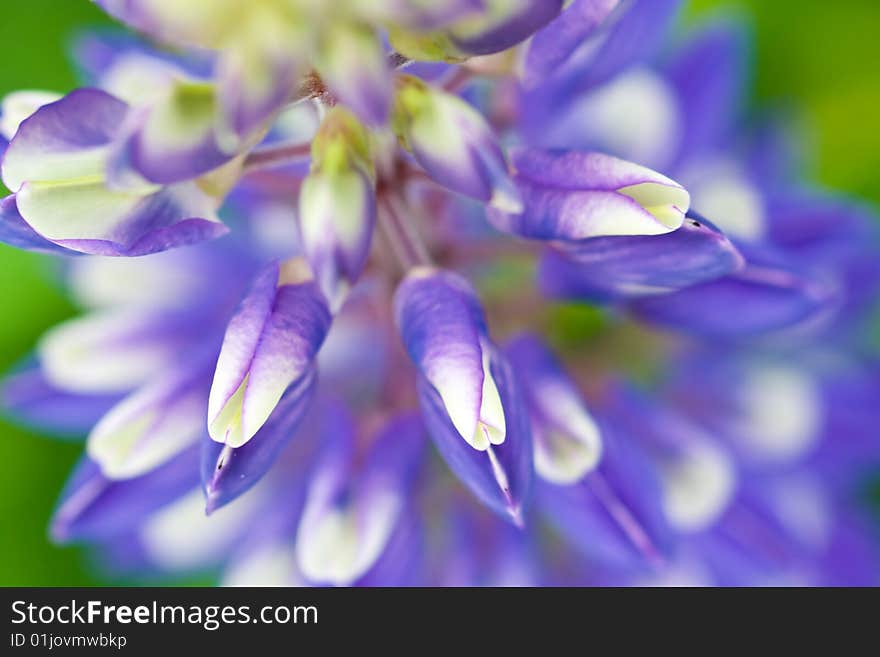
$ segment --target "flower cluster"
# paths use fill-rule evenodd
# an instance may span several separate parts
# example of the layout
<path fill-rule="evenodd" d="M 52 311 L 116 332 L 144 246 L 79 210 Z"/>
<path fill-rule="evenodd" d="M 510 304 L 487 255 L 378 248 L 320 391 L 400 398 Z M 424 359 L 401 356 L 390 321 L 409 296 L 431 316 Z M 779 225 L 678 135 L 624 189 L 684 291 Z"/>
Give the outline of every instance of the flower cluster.
<path fill-rule="evenodd" d="M 778 116 L 744 116 L 744 36 L 739 24 L 718 20 L 669 45 L 676 0 L 369 0 L 188 0 L 95 0 L 139 34 L 97 33 L 78 40 L 75 58 L 87 86 L 64 95 L 29 90 L 2 101 L 3 181 L 12 193 L 0 202 L 0 242 L 61 257 L 73 298 L 88 311 L 45 334 L 32 361 L 7 378 L 2 394 L 8 413 L 49 433 L 87 437 L 85 455 L 65 488 L 51 524 L 54 539 L 92 544 L 105 568 L 126 572 L 215 570 L 226 584 L 386 585 L 872 583 L 880 570 L 860 482 L 879 459 L 880 372 L 864 331 L 880 281 L 880 254 L 874 218 L 860 203 L 817 189 L 802 179 L 792 137 Z"/>

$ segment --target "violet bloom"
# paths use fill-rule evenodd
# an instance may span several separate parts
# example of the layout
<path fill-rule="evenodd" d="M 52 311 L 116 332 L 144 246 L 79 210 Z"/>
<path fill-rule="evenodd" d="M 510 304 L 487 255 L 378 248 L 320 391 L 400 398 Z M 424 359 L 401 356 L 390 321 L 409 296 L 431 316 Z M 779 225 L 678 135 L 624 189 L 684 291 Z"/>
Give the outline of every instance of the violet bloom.
<path fill-rule="evenodd" d="M 784 145 L 792 137 L 769 123 L 746 135 L 741 28 L 719 22 L 670 43 L 665 28 L 675 15 L 676 0 L 306 2 L 298 0 L 159 0 L 99 0 L 99 5 L 158 45 L 122 36 L 88 36 L 77 45 L 77 64 L 88 86 L 67 93 L 18 92 L 0 105 L 3 180 L 12 193 L 0 202 L 0 242 L 64 258 L 61 272 L 82 314 L 51 329 L 1 386 L 3 408 L 21 423 L 68 440 L 86 437 L 84 455 L 65 486 L 50 525 L 54 541 L 87 543 L 105 575 L 212 572 L 223 585 L 655 585 L 872 584 L 879 572 L 868 512 L 856 497 L 861 478 L 880 462 L 876 439 L 880 370 L 863 329 L 880 285 L 877 233 L 870 210 L 802 181 Z M 424 458 L 431 443 L 441 458 Z"/>

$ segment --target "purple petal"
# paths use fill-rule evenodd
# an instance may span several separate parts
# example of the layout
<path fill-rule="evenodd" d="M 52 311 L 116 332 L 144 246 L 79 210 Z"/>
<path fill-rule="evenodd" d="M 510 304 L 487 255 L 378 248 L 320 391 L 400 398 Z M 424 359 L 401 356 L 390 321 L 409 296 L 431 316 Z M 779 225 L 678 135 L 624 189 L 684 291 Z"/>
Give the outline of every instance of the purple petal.
<path fill-rule="evenodd" d="M 535 34 L 530 44 L 526 59 L 525 85 L 534 86 L 556 71 L 568 58 L 603 22 L 617 7 L 620 0 L 576 0 L 551 22 Z"/>
<path fill-rule="evenodd" d="M 160 101 L 159 106 L 139 111 L 139 119 L 136 126 L 129 127 L 126 137 L 115 146 L 109 165 L 110 180 L 124 179 L 125 172 L 134 171 L 148 181 L 158 184 L 169 184 L 194 179 L 225 164 L 235 155 L 220 148 L 214 124 L 216 120 L 212 117 L 206 117 L 203 124 L 189 126 L 190 133 L 202 136 L 195 141 L 189 140 L 185 143 L 179 143 L 163 137 L 161 125 L 150 125 L 161 121 L 157 116 L 165 105 Z"/>
<path fill-rule="evenodd" d="M 366 264 L 372 242 L 376 208 L 374 183 L 364 172 L 356 170 L 346 174 L 328 175 L 317 173 L 309 175 L 303 183 L 300 193 L 299 220 L 303 246 L 318 285 L 334 311 L 340 308 L 350 287 L 357 281 Z"/>
<path fill-rule="evenodd" d="M 682 100 L 680 105 L 685 128 L 680 154 L 681 159 L 707 152 L 719 147 L 730 134 L 741 109 L 746 75 L 745 65 L 748 60 L 745 35 L 741 24 L 724 22 L 700 30 L 697 34 L 677 55 L 668 70 L 668 77 Z"/>
<path fill-rule="evenodd" d="M 477 431 L 483 397 L 484 380 L 483 349 L 480 336 L 485 335 L 485 321 L 474 292 L 467 281 L 452 273 L 422 268 L 412 271 L 400 285 L 395 295 L 395 314 L 402 339 L 410 356 L 426 383 L 433 387 L 462 439 L 470 442 Z"/>
<path fill-rule="evenodd" d="M 65 487 L 52 519 L 51 530 L 53 539 L 60 542 L 102 540 L 135 528 L 155 511 L 175 500 L 198 485 L 198 449 L 193 447 L 157 469 L 134 479 L 113 481 L 101 474 L 100 467 L 89 459 L 84 458 Z"/>
<path fill-rule="evenodd" d="M 2 399 L 2 407 L 13 419 L 37 430 L 65 437 L 83 438 L 102 416 L 120 400 L 119 394 L 102 394 L 92 395 L 71 393 L 52 385 L 39 368 L 31 368 L 13 374 L 4 378 L 0 395 Z"/>
<path fill-rule="evenodd" d="M 623 569 L 642 569 L 661 566 L 669 549 L 669 531 L 661 511 L 659 482 L 644 455 L 628 438 L 601 419 L 605 450 L 598 469 L 574 486 L 559 486 L 541 481 L 537 488 L 537 498 L 540 510 L 562 535 L 589 558 L 608 567 Z"/>
<path fill-rule="evenodd" d="M 727 237 L 706 220 L 691 212 L 679 230 L 656 236 L 622 236 L 588 239 L 565 251 L 548 249 L 542 258 L 539 271 L 540 285 L 543 293 L 553 298 L 576 300 L 603 300 L 638 297 L 671 292 L 697 284 L 717 279 L 744 267 L 743 258 Z"/>
<path fill-rule="evenodd" d="M 100 465 L 104 474 L 113 479 L 134 478 L 157 467 L 197 442 L 204 432 L 204 417 L 207 404 L 208 384 L 210 374 L 209 361 L 203 358 L 201 362 L 184 362 L 179 366 L 161 374 L 119 402 L 97 423 L 89 436 L 87 444 L 89 456 Z"/>
<path fill-rule="evenodd" d="M 512 155 L 516 183 L 523 199 L 522 213 L 508 213 L 490 207 L 488 217 L 498 229 L 532 239 L 572 242 L 593 237 L 616 235 L 653 235 L 667 233 L 679 227 L 689 206 L 689 195 L 678 183 L 649 169 L 604 154 L 532 149 L 513 150 Z"/>
<path fill-rule="evenodd" d="M 302 73 L 301 65 L 293 48 L 294 44 L 290 44 L 291 49 L 273 53 L 271 45 L 259 53 L 258 61 L 245 61 L 233 51 L 227 51 L 219 59 L 216 75 L 218 82 L 218 95 L 225 121 L 239 137 L 245 139 L 288 102 Z M 249 80 L 255 79 L 249 67 L 261 67 L 261 77 L 272 81 L 268 88 L 258 90 L 251 88 Z"/>
<path fill-rule="evenodd" d="M 536 185 L 563 190 L 615 191 L 623 188 L 646 183 L 675 186 L 678 184 L 664 176 L 645 167 L 600 153 L 545 149 L 519 148 L 511 150 L 511 160 L 519 178 Z"/>
<path fill-rule="evenodd" d="M 525 0 L 519 7 L 506 10 L 502 20 L 475 34 L 451 34 L 452 41 L 459 49 L 469 55 L 487 55 L 505 50 L 524 40 L 553 20 L 561 11 L 563 4 L 562 0 Z"/>
<path fill-rule="evenodd" d="M 85 88 L 75 90 L 59 100 L 41 107 L 21 124 L 5 153 L 2 167 L 4 184 L 12 191 L 17 191 L 25 181 L 58 179 L 58 167 L 63 165 L 62 158 L 71 157 L 103 147 L 110 143 L 128 113 L 128 105 L 101 90 Z M 67 166 L 64 172 L 74 177 L 78 173 Z"/>
<path fill-rule="evenodd" d="M 56 244 L 73 250 L 92 255 L 133 257 L 147 255 L 218 238 L 229 232 L 228 228 L 214 218 L 213 201 L 194 185 L 187 183 L 166 188 L 161 191 L 142 198 L 123 215 L 118 218 L 118 223 L 107 237 L 92 237 L 67 235 L 50 237 Z"/>
<path fill-rule="evenodd" d="M 575 383 L 569 378 L 556 358 L 540 339 L 530 334 L 522 334 L 511 340 L 505 347 L 505 351 L 520 382 L 530 411 L 532 432 L 535 449 L 535 467 L 538 475 L 554 483 L 575 483 L 596 466 L 601 456 L 602 444 L 599 429 L 589 412 Z"/>
<path fill-rule="evenodd" d="M 51 383 L 70 392 L 89 394 L 117 393 L 130 391 L 179 363 L 182 350 L 198 355 L 201 350 L 216 349 L 215 335 L 187 309 L 176 312 L 157 312 L 155 308 L 122 308 L 100 311 L 66 321 L 54 327 L 43 336 L 38 347 L 38 354 L 43 372 Z"/>
<path fill-rule="evenodd" d="M 313 398 L 316 378 L 314 369 L 310 369 L 288 389 L 268 420 L 248 443 L 238 448 L 232 448 L 205 437 L 202 443 L 201 469 L 203 486 L 207 500 L 206 511 L 210 513 L 234 500 L 255 485 L 271 467 L 289 442 L 296 434 Z"/>
<path fill-rule="evenodd" d="M 390 547 L 396 550 L 413 545 L 411 541 L 395 544 L 411 488 L 415 481 L 425 442 L 421 423 L 414 414 L 394 418 L 385 425 L 362 457 L 360 465 L 355 461 L 354 428 L 343 407 L 335 412 L 336 418 L 330 421 L 330 428 L 335 430 L 324 439 L 324 453 L 320 456 L 311 480 L 306 504 L 298 532 L 297 555 L 301 572 L 312 582 L 318 584 L 350 584 L 370 574 L 377 567 L 390 577 L 393 564 L 383 563 L 383 553 Z"/>
<path fill-rule="evenodd" d="M 79 253 L 63 247 L 48 240 L 40 235 L 23 219 L 18 211 L 14 193 L 0 200 L 0 242 L 4 243 L 19 249 L 55 254 L 76 255 Z"/>
<path fill-rule="evenodd" d="M 263 329 L 259 343 L 250 366 L 250 380 L 245 390 L 242 415 L 242 423 L 246 433 L 254 432 L 263 422 L 264 397 L 279 397 L 292 382 L 298 380 L 310 366 L 330 326 L 331 318 L 322 296 L 312 282 L 296 285 L 284 285 L 278 290 L 273 309 Z"/>
<path fill-rule="evenodd" d="M 246 376 L 255 352 L 259 343 L 263 328 L 272 309 L 279 276 L 279 268 L 276 263 L 265 269 L 255 277 L 251 287 L 228 324 L 212 385 L 209 407 L 209 421 L 214 419 L 237 391 Z"/>
<path fill-rule="evenodd" d="M 609 23 L 607 31 L 600 35 L 602 42 L 595 51 L 585 47 L 585 57 L 580 62 L 577 54 L 571 59 L 574 66 L 564 68 L 563 73 L 571 86 L 568 91 L 579 91 L 596 86 L 606 81 L 624 69 L 649 59 L 664 41 L 681 4 L 681 0 L 633 0 L 615 22 Z"/>
<path fill-rule="evenodd" d="M 632 386 L 618 386 L 607 395 L 603 409 L 609 422 L 637 441 L 655 468 L 661 487 L 661 499 L 664 513 L 671 527 L 683 534 L 693 534 L 708 530 L 718 521 L 734 498 L 738 487 L 737 466 L 732 454 L 715 432 L 709 433 L 662 399 L 656 399 Z"/>
<path fill-rule="evenodd" d="M 525 93 L 520 103 L 526 124 L 546 122 L 546 117 L 558 116 L 559 109 L 575 99 L 581 94 L 606 82 L 625 69 L 649 59 L 663 42 L 680 4 L 680 0 L 631 0 L 611 15 L 597 31 L 569 56 L 567 61 L 541 84 L 536 85 Z"/>
<path fill-rule="evenodd" d="M 493 348 L 490 371 L 497 385 L 505 415 L 506 437 L 502 444 L 491 446 L 485 451 L 479 451 L 464 442 L 445 411 L 443 403 L 436 391 L 423 376 L 419 376 L 418 387 L 421 408 L 429 432 L 438 450 L 450 468 L 481 502 L 500 515 L 518 525 L 522 524 L 525 507 L 528 501 L 533 475 L 532 439 L 527 411 L 516 381 L 506 360 Z"/>
<path fill-rule="evenodd" d="M 310 366 L 330 326 L 331 317 L 325 301 L 313 281 L 300 279 L 295 261 L 282 268 L 275 262 L 258 276 L 252 289 L 229 324 L 218 361 L 209 405 L 208 418 L 212 439 L 240 448 L 255 434 L 267 419 L 287 388 L 302 377 Z"/>
<path fill-rule="evenodd" d="M 394 531 L 388 540 L 382 552 L 370 569 L 353 584 L 360 587 L 387 587 L 418 586 L 422 581 L 418 578 L 424 559 L 425 544 L 423 523 L 416 509 L 410 507 L 403 511 Z"/>
<path fill-rule="evenodd" d="M 636 300 L 630 304 L 630 310 L 640 319 L 659 325 L 706 337 L 736 339 L 809 326 L 824 321 L 836 310 L 838 298 L 837 288 L 827 281 L 806 275 L 790 266 L 759 262 L 750 261 L 741 271 L 711 282 L 695 285 L 670 294 Z"/>

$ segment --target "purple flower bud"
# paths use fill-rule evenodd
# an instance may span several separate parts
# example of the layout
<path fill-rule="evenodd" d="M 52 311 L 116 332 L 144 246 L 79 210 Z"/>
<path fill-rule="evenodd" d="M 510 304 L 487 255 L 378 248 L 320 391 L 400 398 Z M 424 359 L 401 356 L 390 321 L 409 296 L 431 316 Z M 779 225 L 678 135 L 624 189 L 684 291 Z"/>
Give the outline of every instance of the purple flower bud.
<path fill-rule="evenodd" d="M 573 484 L 597 466 L 601 456 L 602 444 L 599 429 L 586 407 L 574 383 L 564 372 L 561 365 L 545 345 L 533 335 L 522 335 L 509 342 L 505 349 L 514 371 L 518 373 L 529 409 L 535 452 L 535 467 L 537 474 L 548 481 L 558 484 Z"/>
<path fill-rule="evenodd" d="M 410 150 L 417 161 L 432 179 L 451 190 L 509 212 L 518 212 L 521 208 L 519 194 L 510 179 L 507 163 L 494 135 L 482 116 L 464 100 L 432 88 L 420 80 L 411 76 L 397 76 L 398 85 L 393 126 L 404 146 Z"/>
<path fill-rule="evenodd" d="M 463 441 L 457 428 L 452 423 L 443 399 L 425 377 L 418 377 L 418 387 L 420 405 L 430 434 L 441 455 L 455 474 L 483 504 L 520 527 L 524 525 L 524 513 L 530 497 L 534 468 L 533 446 L 527 408 L 509 365 L 495 347 L 490 345 L 488 374 L 496 384 L 505 427 L 504 442 L 497 444 L 488 444 L 482 451 Z"/>
<path fill-rule="evenodd" d="M 484 317 L 475 293 L 466 280 L 452 273 L 426 268 L 412 270 L 395 294 L 395 313 L 403 341 L 421 376 L 439 395 L 446 413 L 463 440 L 474 449 L 484 452 L 491 445 L 499 445 L 504 442 L 506 433 L 504 412 L 497 387 L 490 370 L 492 347 L 487 334 Z"/>
<path fill-rule="evenodd" d="M 267 420 L 287 389 L 309 372 L 313 360 L 330 326 L 331 317 L 325 301 L 312 280 L 303 262 L 297 259 L 267 267 L 256 279 L 250 291 L 229 323 L 218 360 L 208 406 L 208 427 L 212 439 L 234 448 L 242 447 L 254 436 Z"/>
<path fill-rule="evenodd" d="M 678 229 L 682 224 L 690 203 L 688 192 L 674 181 L 649 169 L 604 154 L 567 151 L 552 151 L 522 148 L 512 152 L 515 182 L 523 199 L 522 212 L 507 212 L 494 208 L 489 208 L 489 219 L 498 229 L 531 239 L 571 243 L 602 236 L 660 235 Z"/>
<path fill-rule="evenodd" d="M 355 464 L 353 427 L 341 408 L 337 413 L 336 430 L 326 437 L 323 451 L 312 474 L 297 536 L 296 554 L 300 572 L 311 582 L 317 584 L 347 585 L 355 583 L 376 567 L 389 567 L 381 563 L 383 552 L 390 547 L 400 524 L 405 521 L 406 509 L 424 448 L 423 427 L 416 416 L 395 417 L 385 425 L 363 456 L 360 467 Z"/>
<path fill-rule="evenodd" d="M 202 443 L 201 473 L 206 499 L 206 511 L 210 513 L 232 501 L 254 486 L 267 472 L 290 441 L 296 434 L 313 398 L 316 376 L 313 367 L 293 384 L 284 394 L 267 421 L 247 443 L 237 448 L 213 440 L 206 436 Z"/>
<path fill-rule="evenodd" d="M 491 508 L 520 522 L 524 503 L 529 491 L 532 471 L 531 437 L 526 410 L 521 403 L 517 387 L 507 363 L 489 339 L 482 310 L 475 293 L 466 280 L 453 273 L 426 268 L 411 270 L 395 294 L 395 313 L 403 341 L 419 373 L 418 383 L 421 406 L 430 432 L 439 450 L 455 473 Z"/>
<path fill-rule="evenodd" d="M 303 183 L 300 193 L 299 204 L 300 231 L 304 249 L 317 282 L 334 312 L 340 308 L 350 287 L 356 282 L 366 263 L 371 244 L 376 212 L 375 188 L 366 132 L 353 116 L 340 108 L 335 108 L 325 118 L 313 143 L 311 172 Z"/>

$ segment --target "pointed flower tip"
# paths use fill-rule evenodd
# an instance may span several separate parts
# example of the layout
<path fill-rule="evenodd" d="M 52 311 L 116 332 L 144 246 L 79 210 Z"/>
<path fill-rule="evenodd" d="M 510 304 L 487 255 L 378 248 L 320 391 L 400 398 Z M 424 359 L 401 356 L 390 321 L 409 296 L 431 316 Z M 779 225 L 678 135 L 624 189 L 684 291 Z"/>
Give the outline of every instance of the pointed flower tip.
<path fill-rule="evenodd" d="M 516 506 L 514 507 L 510 507 L 508 510 L 512 524 L 517 528 L 521 530 L 525 530 L 525 522 L 521 507 Z"/>
<path fill-rule="evenodd" d="M 53 519 L 50 525 L 47 533 L 51 542 L 57 544 L 64 544 L 70 541 L 71 535 L 69 523 L 65 517 L 61 516 Z"/>
<path fill-rule="evenodd" d="M 206 488 L 205 493 L 205 516 L 210 516 L 219 509 L 223 507 L 226 503 L 222 498 L 219 490 L 213 487 L 209 484 Z"/>
<path fill-rule="evenodd" d="M 632 199 L 655 218 L 659 225 L 657 229 L 658 234 L 674 231 L 681 227 L 690 204 L 690 196 L 687 190 L 676 182 L 659 174 L 655 174 L 658 179 L 620 187 L 615 191 Z"/>
<path fill-rule="evenodd" d="M 507 185 L 496 187 L 493 191 L 489 204 L 494 208 L 502 212 L 514 214 L 518 214 L 522 212 L 524 207 L 522 199 L 512 182 L 508 178 Z"/>

